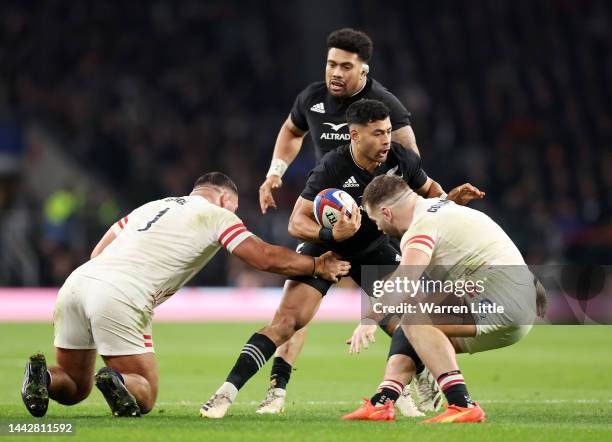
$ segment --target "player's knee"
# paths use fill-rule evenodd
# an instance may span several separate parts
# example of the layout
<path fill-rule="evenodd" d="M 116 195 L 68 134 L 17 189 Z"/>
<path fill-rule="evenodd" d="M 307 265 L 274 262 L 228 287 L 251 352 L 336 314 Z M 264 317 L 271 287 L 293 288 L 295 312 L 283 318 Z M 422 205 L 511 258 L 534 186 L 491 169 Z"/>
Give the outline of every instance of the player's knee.
<path fill-rule="evenodd" d="M 62 395 L 61 397 L 57 398 L 57 402 L 61 403 L 63 405 L 73 405 L 77 404 L 81 402 L 88 397 L 91 392 L 92 388 L 92 384 L 87 385 L 78 385 L 76 390 L 70 394 Z"/>
<path fill-rule="evenodd" d="M 416 369 L 415 361 L 410 357 L 404 354 L 394 354 L 388 359 L 387 366 L 387 371 L 391 371 L 395 373 L 410 373 L 415 371 Z"/>
<path fill-rule="evenodd" d="M 273 326 L 278 336 L 283 343 L 288 341 L 292 338 L 296 331 L 303 327 L 300 322 L 296 315 L 290 314 L 283 314 L 278 317 Z"/>
<path fill-rule="evenodd" d="M 151 398 L 152 399 L 149 399 L 138 401 L 138 405 L 140 409 L 141 414 L 146 414 L 152 411 L 155 405 L 155 400 Z"/>

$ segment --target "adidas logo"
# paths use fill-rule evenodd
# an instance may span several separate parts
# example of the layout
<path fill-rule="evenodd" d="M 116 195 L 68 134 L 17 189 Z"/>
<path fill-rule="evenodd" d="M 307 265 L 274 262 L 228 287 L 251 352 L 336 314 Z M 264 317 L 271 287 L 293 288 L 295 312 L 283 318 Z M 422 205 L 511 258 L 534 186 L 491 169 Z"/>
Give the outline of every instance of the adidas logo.
<path fill-rule="evenodd" d="M 325 112 L 325 110 L 323 102 L 313 105 L 310 109 L 311 111 L 324 114 Z"/>
<path fill-rule="evenodd" d="M 359 187 L 359 185 L 353 175 L 343 184 L 343 188 L 350 188 Z"/>

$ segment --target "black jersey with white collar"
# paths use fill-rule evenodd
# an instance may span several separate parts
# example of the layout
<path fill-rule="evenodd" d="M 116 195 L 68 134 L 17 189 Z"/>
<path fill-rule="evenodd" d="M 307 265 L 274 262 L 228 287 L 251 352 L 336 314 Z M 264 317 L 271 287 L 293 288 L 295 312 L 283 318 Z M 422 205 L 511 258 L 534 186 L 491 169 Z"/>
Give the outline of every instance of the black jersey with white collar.
<path fill-rule="evenodd" d="M 344 98 L 336 98 L 330 94 L 324 81 L 312 83 L 297 96 L 290 114 L 293 124 L 303 131 L 309 131 L 315 147 L 316 161 L 320 160 L 324 154 L 343 144 L 349 143 L 350 139 L 346 121 L 346 110 L 354 102 L 364 98 L 378 100 L 386 104 L 390 111 L 390 118 L 393 131 L 410 124 L 409 113 L 398 99 L 375 79 L 368 78 L 363 89 L 353 96 Z"/>
<path fill-rule="evenodd" d="M 392 142 L 386 161 L 371 173 L 359 166 L 354 160 L 350 144 L 344 145 L 326 154 L 319 163 L 309 174 L 306 185 L 301 194 L 302 198 L 312 201 L 320 191 L 329 188 L 338 188 L 350 194 L 360 207 L 362 211 L 362 219 L 361 226 L 354 236 L 344 241 L 327 245 L 330 249 L 344 256 L 354 256 L 378 246 L 383 242 L 388 241 L 388 237 L 378 230 L 374 222 L 369 219 L 362 206 L 362 198 L 365 187 L 378 175 L 387 174 L 393 174 L 401 177 L 412 189 L 416 190 L 423 186 L 427 180 L 427 176 L 421 166 L 421 159 L 414 151 L 405 148 L 398 143 Z"/>

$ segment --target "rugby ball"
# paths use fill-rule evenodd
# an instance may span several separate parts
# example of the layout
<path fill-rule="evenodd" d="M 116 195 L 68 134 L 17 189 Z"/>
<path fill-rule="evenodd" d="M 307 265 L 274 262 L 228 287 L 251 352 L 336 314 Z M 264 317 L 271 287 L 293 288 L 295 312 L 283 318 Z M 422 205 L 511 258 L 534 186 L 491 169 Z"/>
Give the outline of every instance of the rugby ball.
<path fill-rule="evenodd" d="M 318 193 L 314 201 L 313 210 L 315 219 L 319 225 L 331 229 L 340 218 L 342 208 L 346 206 L 347 214 L 350 218 L 351 214 L 352 208 L 355 203 L 354 199 L 349 194 L 342 190 L 334 188 L 327 188 Z"/>

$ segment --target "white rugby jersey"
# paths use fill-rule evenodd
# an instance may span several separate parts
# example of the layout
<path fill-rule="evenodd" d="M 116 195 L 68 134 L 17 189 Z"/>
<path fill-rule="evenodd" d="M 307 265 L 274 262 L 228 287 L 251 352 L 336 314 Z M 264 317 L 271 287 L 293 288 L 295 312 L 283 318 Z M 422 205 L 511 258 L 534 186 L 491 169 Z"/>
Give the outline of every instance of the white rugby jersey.
<path fill-rule="evenodd" d="M 231 252 L 241 243 L 253 234 L 247 230 L 238 216 L 227 210 L 217 206 L 200 196 L 184 196 L 167 198 L 150 202 L 138 208 L 114 224 L 112 228 L 117 237 L 101 254 L 76 269 L 74 273 L 108 282 L 133 299 L 145 297 L 155 307 L 170 297 L 208 263 L 222 246 Z"/>
<path fill-rule="evenodd" d="M 484 213 L 455 203 L 449 200 L 437 198 L 425 199 L 419 196 L 415 206 L 412 224 L 402 237 L 400 246 L 403 253 L 410 249 L 418 249 L 430 256 L 431 260 L 426 272 L 430 273 L 434 270 L 442 271 L 444 267 L 452 276 L 459 277 L 467 269 L 474 270 L 483 266 L 498 266 L 525 265 L 523 257 L 513 242 L 497 223 Z"/>

